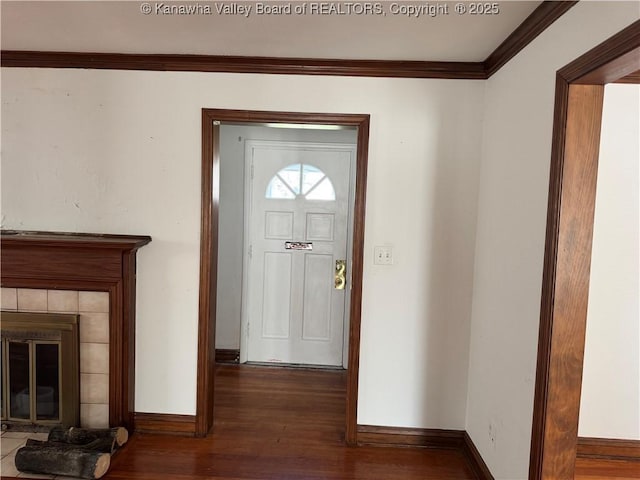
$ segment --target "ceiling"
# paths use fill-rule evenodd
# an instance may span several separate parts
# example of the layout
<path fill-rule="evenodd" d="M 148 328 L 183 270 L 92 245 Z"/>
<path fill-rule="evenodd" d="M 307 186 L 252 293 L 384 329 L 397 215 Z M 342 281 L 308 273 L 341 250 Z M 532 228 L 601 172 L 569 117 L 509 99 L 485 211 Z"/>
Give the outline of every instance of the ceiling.
<path fill-rule="evenodd" d="M 458 14 L 453 10 L 457 2 L 380 1 L 381 15 L 343 14 L 289 14 L 269 15 L 256 13 L 256 2 L 209 1 L 195 2 L 165 2 L 149 0 L 153 12 L 147 15 L 141 13 L 141 1 L 1 1 L 1 44 L 3 50 L 21 50 L 158 54 L 191 54 L 343 59 L 449 61 L 481 62 L 542 2 L 538 1 L 498 1 L 499 13 L 491 15 Z M 448 7 L 448 14 L 428 15 L 428 10 L 418 17 L 409 17 L 396 10 L 410 6 Z M 178 5 L 190 5 L 201 14 L 192 15 L 160 14 L 155 10 Z M 232 14 L 218 14 L 217 9 L 223 7 L 252 6 L 250 15 Z M 262 4 L 277 5 L 291 4 L 293 9 L 305 3 L 308 10 L 321 2 L 275 2 L 267 0 Z M 341 2 L 340 9 L 347 13 L 348 2 Z M 468 10 L 471 4 L 464 2 Z"/>

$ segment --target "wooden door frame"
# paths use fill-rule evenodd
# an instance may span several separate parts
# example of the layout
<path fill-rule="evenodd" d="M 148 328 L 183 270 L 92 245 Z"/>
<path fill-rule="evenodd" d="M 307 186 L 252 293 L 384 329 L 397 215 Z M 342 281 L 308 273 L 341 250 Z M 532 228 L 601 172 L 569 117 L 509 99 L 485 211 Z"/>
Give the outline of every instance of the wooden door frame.
<path fill-rule="evenodd" d="M 346 402 L 346 421 L 345 440 L 348 445 L 357 445 L 357 407 L 364 250 L 364 230 L 366 203 L 366 188 L 370 116 L 365 114 L 340 114 L 252 111 L 217 109 L 202 109 L 202 166 L 201 189 L 202 196 L 198 339 L 196 418 L 195 436 L 205 436 L 213 428 L 214 410 L 215 343 L 217 278 L 218 226 L 220 179 L 220 123 L 270 123 L 336 125 L 357 128 L 355 199 L 353 214 L 352 280 L 351 291 Z"/>
<path fill-rule="evenodd" d="M 545 249 L 537 365 L 530 458 L 529 480 L 574 479 L 586 324 L 599 145 L 605 84 L 616 81 L 640 69 L 640 21 L 637 21 L 569 64 L 557 72 Z"/>

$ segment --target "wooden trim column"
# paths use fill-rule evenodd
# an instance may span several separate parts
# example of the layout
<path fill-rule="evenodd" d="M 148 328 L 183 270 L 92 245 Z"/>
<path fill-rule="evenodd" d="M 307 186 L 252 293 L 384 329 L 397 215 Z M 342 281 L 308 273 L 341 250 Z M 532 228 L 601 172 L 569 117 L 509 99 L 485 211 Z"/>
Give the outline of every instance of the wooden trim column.
<path fill-rule="evenodd" d="M 219 194 L 220 177 L 219 172 L 219 125 L 208 110 L 203 109 L 202 116 L 201 232 L 200 257 L 198 343 L 195 435 L 201 437 L 206 436 L 213 426 L 214 379 L 215 369 L 215 346 L 217 282 L 218 230 Z"/>
<path fill-rule="evenodd" d="M 604 90 L 604 85 L 640 70 L 640 21 L 636 21 L 623 30 L 575 60 L 557 72 L 556 91 L 542 292 L 535 395 L 534 402 L 529 475 L 529 480 L 561 480 L 574 478 L 585 337 L 597 171 Z"/>
<path fill-rule="evenodd" d="M 544 396 L 535 400 L 546 403 L 545 416 L 535 418 L 537 430 L 543 432 L 542 441 L 531 445 L 535 448 L 555 454 L 543 454 L 531 466 L 545 479 L 572 478 L 575 461 L 587 311 L 596 184 L 604 86 L 570 85 L 567 90 L 561 85 L 558 90 L 561 95 L 566 94 L 566 132 L 563 144 L 559 175 L 560 183 L 554 187 L 556 196 L 550 199 L 549 215 L 553 220 L 555 231 L 549 232 L 552 236 L 546 267 L 554 272 L 554 282 L 543 290 L 544 327 L 540 342 L 549 352 L 549 357 L 539 364 L 538 380 L 544 383 L 539 387 L 545 389 Z"/>

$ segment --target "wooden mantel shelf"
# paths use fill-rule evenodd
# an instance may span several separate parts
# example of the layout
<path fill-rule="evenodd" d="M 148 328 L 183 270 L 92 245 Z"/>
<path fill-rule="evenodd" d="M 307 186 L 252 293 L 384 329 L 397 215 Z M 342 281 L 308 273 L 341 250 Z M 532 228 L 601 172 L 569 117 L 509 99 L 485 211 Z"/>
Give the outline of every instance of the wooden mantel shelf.
<path fill-rule="evenodd" d="M 0 233 L 0 283 L 2 287 L 91 291 L 109 292 L 109 421 L 112 426 L 126 426 L 133 430 L 135 342 L 136 251 L 151 241 L 150 236 L 3 230 Z"/>
<path fill-rule="evenodd" d="M 20 278 L 23 287 L 28 287 L 27 280 L 32 280 L 45 278 L 48 282 L 46 287 L 34 286 L 32 288 L 69 288 L 63 284 L 65 280 L 82 280 L 89 282 L 117 281 L 123 278 L 123 256 L 133 256 L 134 260 L 137 249 L 152 241 L 149 236 L 134 236 L 97 234 L 3 230 L 0 234 L 0 238 L 3 287 L 9 278 Z M 95 290 L 91 285 L 86 284 L 78 290 Z"/>
<path fill-rule="evenodd" d="M 2 245 L 9 245 L 26 244 L 46 246 L 75 247 L 114 248 L 125 250 L 135 250 L 151 242 L 151 236 L 102 234 L 58 232 L 31 231 L 11 230 L 0 230 L 0 237 Z"/>

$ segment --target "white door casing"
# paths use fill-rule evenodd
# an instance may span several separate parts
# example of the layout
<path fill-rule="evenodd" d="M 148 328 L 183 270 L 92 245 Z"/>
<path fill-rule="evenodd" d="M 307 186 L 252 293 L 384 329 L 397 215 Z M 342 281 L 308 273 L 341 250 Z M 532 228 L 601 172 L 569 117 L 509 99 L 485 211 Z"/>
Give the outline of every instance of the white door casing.
<path fill-rule="evenodd" d="M 348 259 L 350 212 L 352 204 L 351 184 L 355 160 L 355 145 L 254 141 L 247 141 L 245 148 L 245 258 L 243 288 L 243 337 L 241 341 L 241 361 L 297 364 L 342 366 L 345 320 L 345 306 L 349 293 L 350 261 L 347 265 L 347 285 L 345 290 L 334 289 L 335 261 Z M 286 242 L 302 242 L 312 250 L 286 249 Z"/>

